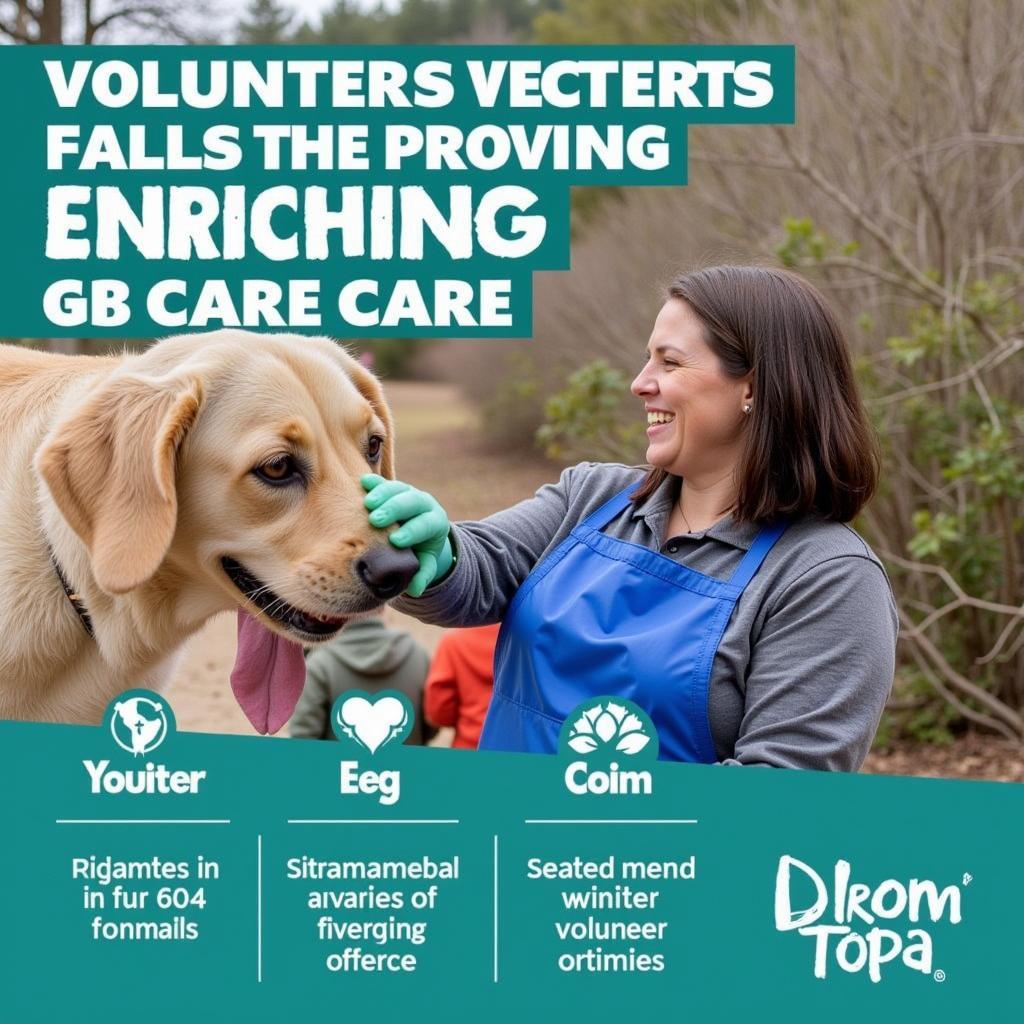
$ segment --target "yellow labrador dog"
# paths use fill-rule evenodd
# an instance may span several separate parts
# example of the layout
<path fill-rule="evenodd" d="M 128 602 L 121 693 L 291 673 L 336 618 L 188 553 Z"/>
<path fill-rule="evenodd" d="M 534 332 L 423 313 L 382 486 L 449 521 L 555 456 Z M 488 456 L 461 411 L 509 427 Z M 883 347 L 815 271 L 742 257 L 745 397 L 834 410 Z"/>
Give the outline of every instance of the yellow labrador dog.
<path fill-rule="evenodd" d="M 415 555 L 397 549 L 368 524 L 359 477 L 370 471 L 393 477 L 393 428 L 379 385 L 369 372 L 330 340 L 227 331 L 165 340 L 141 354 L 117 358 L 60 356 L 0 345 L 0 444 L 4 453 L 0 484 L 0 717 L 97 723 L 111 697 L 131 686 L 160 687 L 172 671 L 183 642 L 217 612 L 239 609 L 238 654 L 230 682 L 243 709 L 258 732 L 274 732 L 288 719 L 304 683 L 302 647 L 333 638 L 352 615 L 369 612 L 404 590 L 417 568 Z"/>

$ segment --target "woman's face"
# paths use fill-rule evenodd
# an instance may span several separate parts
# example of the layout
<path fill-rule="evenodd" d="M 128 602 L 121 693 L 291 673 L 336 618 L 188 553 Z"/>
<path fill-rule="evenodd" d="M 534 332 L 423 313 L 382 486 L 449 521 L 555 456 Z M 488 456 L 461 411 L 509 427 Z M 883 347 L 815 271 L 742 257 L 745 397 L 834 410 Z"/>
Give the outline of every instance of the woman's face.
<path fill-rule="evenodd" d="M 711 480 L 732 469 L 738 459 L 745 416 L 742 407 L 752 401 L 751 377 L 731 378 L 724 373 L 718 358 L 704 340 L 704 327 L 687 302 L 672 297 L 665 304 L 657 317 L 647 348 L 647 362 L 630 387 L 633 394 L 642 399 L 647 416 L 648 447 L 646 457 L 650 465 L 696 481 L 705 476 Z"/>

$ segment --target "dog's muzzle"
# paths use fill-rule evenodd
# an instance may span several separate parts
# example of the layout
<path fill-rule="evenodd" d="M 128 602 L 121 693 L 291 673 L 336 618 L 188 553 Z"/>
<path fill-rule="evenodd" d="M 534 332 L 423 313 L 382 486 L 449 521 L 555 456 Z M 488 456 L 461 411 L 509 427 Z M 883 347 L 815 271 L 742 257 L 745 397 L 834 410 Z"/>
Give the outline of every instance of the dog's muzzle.
<path fill-rule="evenodd" d="M 420 567 L 418 559 L 413 551 L 406 549 L 399 549 L 388 543 L 376 545 L 368 549 L 354 564 L 354 571 L 365 587 L 380 601 L 387 601 L 400 595 L 407 587 Z"/>

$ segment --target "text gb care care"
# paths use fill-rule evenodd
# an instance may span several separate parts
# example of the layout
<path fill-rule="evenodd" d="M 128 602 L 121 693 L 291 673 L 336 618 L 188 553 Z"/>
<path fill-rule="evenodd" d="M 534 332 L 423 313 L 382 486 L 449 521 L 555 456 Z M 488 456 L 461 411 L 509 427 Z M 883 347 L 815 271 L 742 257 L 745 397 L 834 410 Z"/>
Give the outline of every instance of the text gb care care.
<path fill-rule="evenodd" d="M 123 111 L 115 124 L 49 123 L 47 131 L 47 168 L 54 172 L 172 171 L 224 173 L 256 162 L 267 171 L 332 172 L 409 172 L 577 170 L 668 167 L 670 152 L 664 125 L 482 124 L 464 129 L 452 124 L 381 124 L 382 164 L 370 166 L 371 124 L 236 124 L 232 109 L 442 109 L 457 99 L 452 63 L 435 59 L 410 66 L 391 60 L 183 60 L 176 63 L 74 60 L 44 62 L 54 98 L 61 109 L 74 109 L 85 99 L 111 109 L 225 109 L 225 122 L 208 126 L 189 150 L 182 124 L 134 125 Z M 430 260 L 425 243 L 442 247 L 453 261 L 478 256 L 522 260 L 542 246 L 548 228 L 536 193 L 520 185 L 425 187 L 421 185 L 273 186 L 253 192 L 241 185 L 147 185 L 125 190 L 113 185 L 61 184 L 48 189 L 46 256 L 53 261 L 118 260 L 133 249 L 147 261 L 240 261 L 253 254 L 278 263 L 343 257 L 383 262 Z M 771 66 L 762 61 L 467 60 L 468 96 L 480 110 L 507 109 L 763 107 L 772 100 Z M 338 313 L 352 327 L 511 327 L 511 279 L 433 280 L 426 289 L 414 278 L 383 285 L 370 277 L 347 281 L 337 294 Z M 318 280 L 247 280 L 239 293 L 217 278 L 194 284 L 173 277 L 148 288 L 146 312 L 160 326 L 320 327 L 322 322 Z M 114 278 L 87 282 L 70 277 L 53 283 L 44 296 L 44 313 L 54 325 L 119 327 L 131 320 L 129 285 Z"/>

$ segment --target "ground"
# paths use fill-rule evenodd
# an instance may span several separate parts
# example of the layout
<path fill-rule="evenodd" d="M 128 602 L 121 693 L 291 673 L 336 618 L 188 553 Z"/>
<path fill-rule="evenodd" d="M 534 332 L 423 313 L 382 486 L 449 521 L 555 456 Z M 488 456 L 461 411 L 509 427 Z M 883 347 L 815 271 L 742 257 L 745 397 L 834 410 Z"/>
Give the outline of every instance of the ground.
<path fill-rule="evenodd" d="M 386 387 L 398 427 L 398 477 L 441 496 L 451 519 L 476 518 L 508 506 L 529 495 L 543 483 L 557 478 L 559 468 L 536 455 L 491 451 L 480 441 L 479 414 L 450 385 L 394 382 Z M 180 729 L 208 732 L 250 734 L 252 729 L 235 702 L 227 682 L 234 659 L 234 615 L 226 615 L 213 620 L 193 641 L 170 693 Z M 897 744 L 892 749 L 872 752 L 863 771 L 874 773 L 984 779 L 1024 782 L 1024 752 L 1019 745 L 988 736 L 967 735 L 948 746 Z M 442 630 L 389 611 L 390 621 L 409 630 L 432 651 Z"/>

